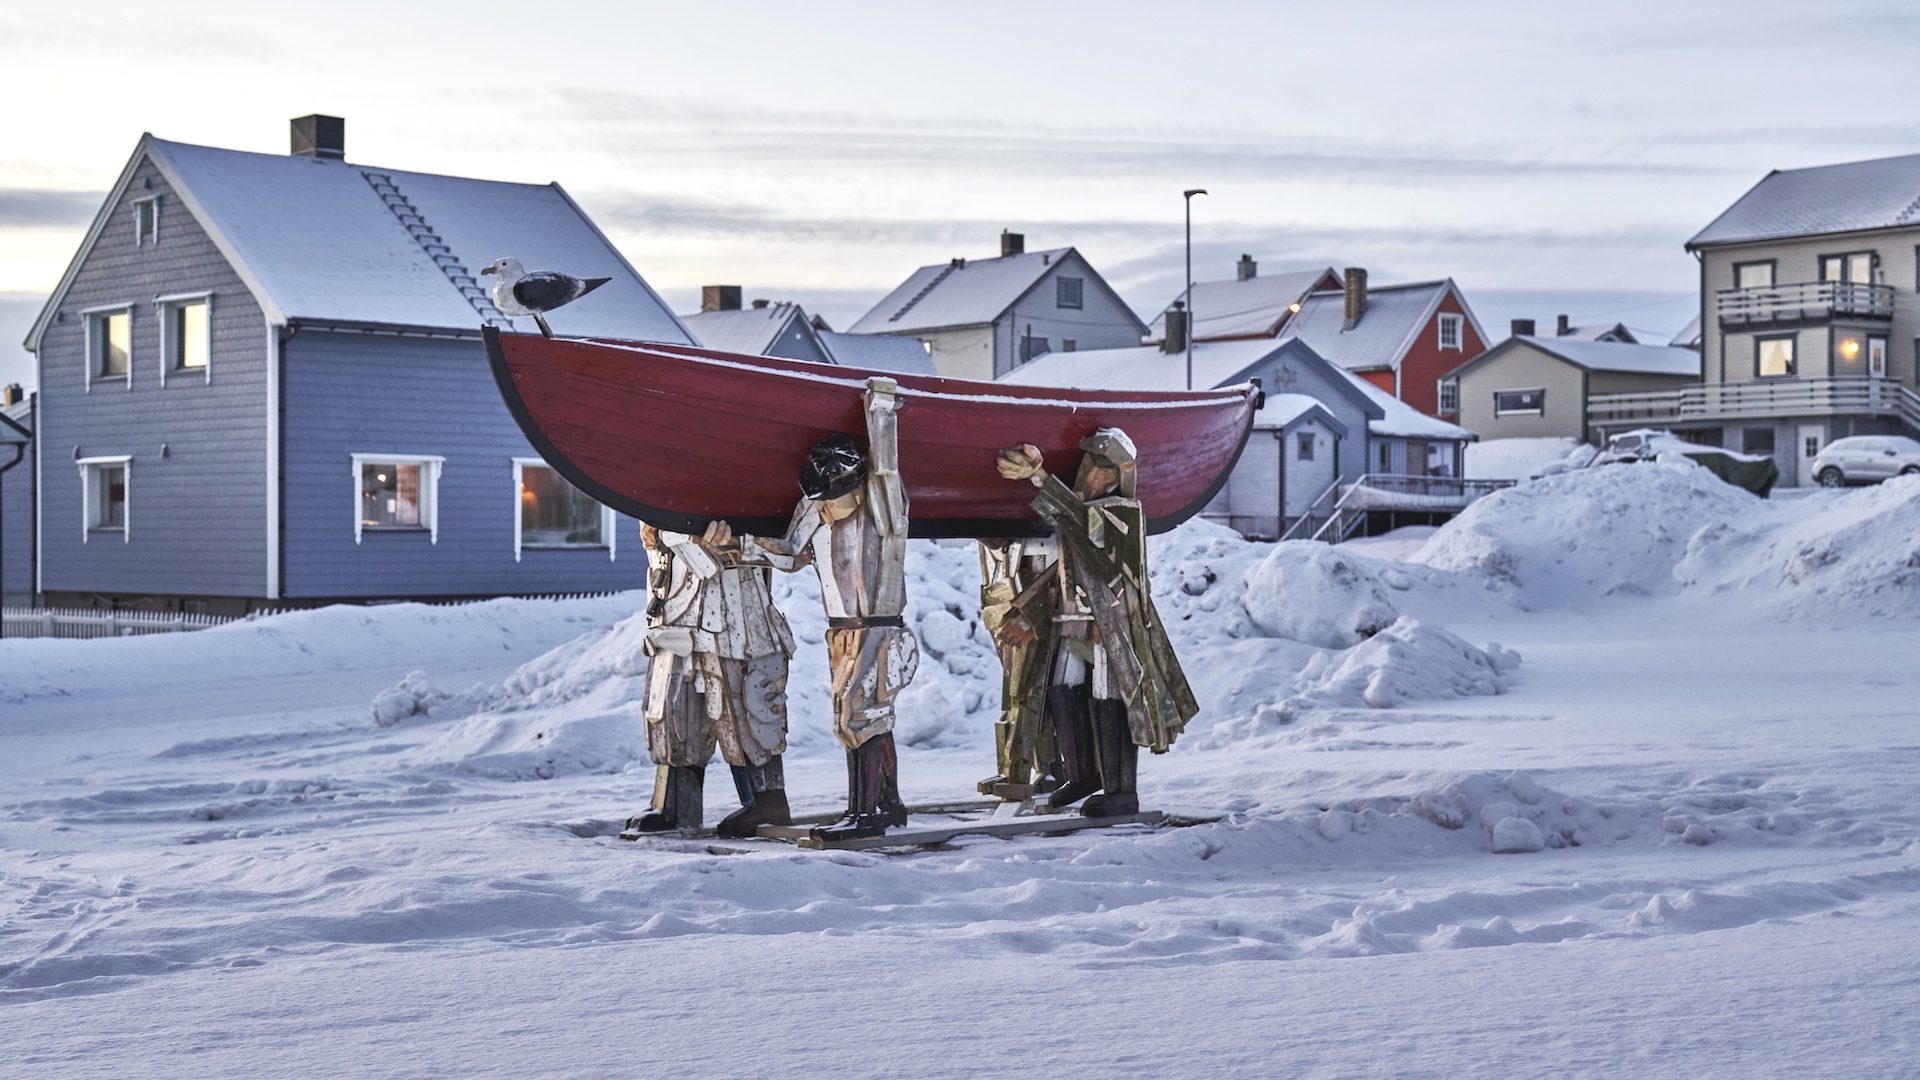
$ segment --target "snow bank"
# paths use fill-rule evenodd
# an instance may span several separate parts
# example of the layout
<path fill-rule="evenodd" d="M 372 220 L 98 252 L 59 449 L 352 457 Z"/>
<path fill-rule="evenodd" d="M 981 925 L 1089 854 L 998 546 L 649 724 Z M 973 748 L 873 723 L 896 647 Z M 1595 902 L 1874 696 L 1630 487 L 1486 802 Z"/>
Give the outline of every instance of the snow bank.
<path fill-rule="evenodd" d="M 1444 526 L 1408 561 L 1473 576 L 1489 587 L 1506 592 L 1523 609 L 1576 606 L 1597 597 L 1670 595 L 1680 588 L 1673 571 L 1688 553 L 1689 543 L 1700 529 L 1754 515 L 1763 501 L 1721 481 L 1696 464 L 1663 462 L 1599 467 L 1540 478 L 1483 498 Z"/>
<path fill-rule="evenodd" d="M 1513 438 L 1486 440 L 1468 443 L 1465 447 L 1464 473 L 1468 479 L 1495 479 L 1523 481 L 1539 475 L 1551 467 L 1564 465 L 1576 449 L 1584 445 L 1570 437 L 1548 437 L 1544 438 Z"/>
<path fill-rule="evenodd" d="M 1519 655 L 1494 643 L 1483 651 L 1442 628 L 1405 616 L 1358 645 L 1338 653 L 1317 654 L 1295 680 L 1297 703 L 1327 706 L 1362 706 L 1378 709 L 1390 708 L 1408 701 L 1498 695 L 1507 689 L 1507 675 L 1519 666 Z"/>
<path fill-rule="evenodd" d="M 1291 541 L 1279 544 L 1247 576 L 1245 604 L 1252 622 L 1266 634 L 1337 650 L 1359 643 L 1391 625 L 1400 615 L 1376 569 L 1384 564 L 1313 541 Z"/>

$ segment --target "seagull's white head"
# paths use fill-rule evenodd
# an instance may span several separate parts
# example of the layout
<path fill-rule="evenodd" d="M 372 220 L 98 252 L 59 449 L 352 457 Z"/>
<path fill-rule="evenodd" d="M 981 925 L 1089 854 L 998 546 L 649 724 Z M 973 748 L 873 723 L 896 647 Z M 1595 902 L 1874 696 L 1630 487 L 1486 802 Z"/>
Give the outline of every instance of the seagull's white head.
<path fill-rule="evenodd" d="M 496 275 L 506 280 L 512 280 L 525 276 L 525 270 L 517 258 L 505 257 L 497 260 L 480 270 L 480 274 L 485 275 L 491 274 Z"/>

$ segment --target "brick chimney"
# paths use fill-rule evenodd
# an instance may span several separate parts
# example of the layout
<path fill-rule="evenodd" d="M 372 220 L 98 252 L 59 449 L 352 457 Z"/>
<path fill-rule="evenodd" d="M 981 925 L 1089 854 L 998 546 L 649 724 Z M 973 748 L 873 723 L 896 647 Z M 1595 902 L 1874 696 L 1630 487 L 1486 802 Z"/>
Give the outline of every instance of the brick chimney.
<path fill-rule="evenodd" d="M 298 156 L 337 160 L 344 159 L 344 118 L 314 114 L 290 120 L 290 154 Z"/>
<path fill-rule="evenodd" d="M 763 298 L 756 298 L 751 303 L 753 310 L 765 310 L 770 305 L 770 300 Z"/>
<path fill-rule="evenodd" d="M 737 285 L 711 285 L 703 287 L 701 312 L 740 310 L 742 301 L 742 287 Z"/>
<path fill-rule="evenodd" d="M 1000 253 L 1002 257 L 1024 254 L 1024 234 L 1016 233 L 1004 229 L 1000 235 Z"/>
<path fill-rule="evenodd" d="M 1570 334 L 1571 330 L 1570 320 L 1568 314 L 1561 314 L 1557 316 L 1557 323 L 1556 336 L 1566 336 Z"/>
<path fill-rule="evenodd" d="M 1534 336 L 1536 332 L 1536 325 L 1534 319 L 1522 319 L 1516 318 L 1511 321 L 1511 336 Z"/>
<path fill-rule="evenodd" d="M 1254 279 L 1257 275 L 1257 262 L 1248 254 L 1243 254 L 1237 264 L 1237 280 L 1244 281 Z"/>
<path fill-rule="evenodd" d="M 1176 354 L 1184 352 L 1187 338 L 1189 313 L 1185 310 L 1183 301 L 1176 300 L 1165 315 L 1162 347 L 1163 353 Z"/>
<path fill-rule="evenodd" d="M 1356 327 L 1364 316 L 1368 301 L 1367 271 L 1363 268 L 1350 267 L 1345 269 L 1345 320 L 1343 329 L 1350 330 Z"/>

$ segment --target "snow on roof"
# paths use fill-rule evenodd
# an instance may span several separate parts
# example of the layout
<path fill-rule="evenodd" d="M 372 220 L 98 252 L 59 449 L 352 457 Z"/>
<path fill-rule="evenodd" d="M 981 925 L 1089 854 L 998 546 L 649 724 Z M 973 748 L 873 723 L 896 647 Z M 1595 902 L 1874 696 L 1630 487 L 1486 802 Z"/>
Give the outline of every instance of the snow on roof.
<path fill-rule="evenodd" d="M 1702 347 L 1702 336 L 1700 316 L 1696 314 L 1670 341 L 1669 345 L 1679 347 L 1685 347 L 1697 350 Z"/>
<path fill-rule="evenodd" d="M 1614 324 L 1596 324 L 1569 327 L 1567 333 L 1554 335 L 1563 340 L 1568 339 L 1594 341 L 1613 340 L 1635 345 L 1638 341 L 1623 323 Z"/>
<path fill-rule="evenodd" d="M 978 260 L 964 260 L 920 268 L 848 329 L 854 333 L 894 333 L 986 324 L 994 321 L 1045 274 L 1074 250 L 1060 248 Z"/>
<path fill-rule="evenodd" d="M 1794 236 L 1807 236 L 1920 224 L 1920 154 L 1770 173 L 1687 243 L 1688 248 Z"/>
<path fill-rule="evenodd" d="M 680 316 L 681 321 L 694 335 L 702 346 L 710 349 L 749 355 L 765 355 L 798 307 L 790 302 L 779 302 L 765 307 L 710 311 Z"/>
<path fill-rule="evenodd" d="M 1280 336 L 1301 339 L 1324 358 L 1343 368 L 1359 370 L 1394 367 L 1452 283 L 1447 280 L 1369 288 L 1366 309 L 1357 327 L 1345 330 L 1345 292 L 1331 290 L 1310 294 Z"/>
<path fill-rule="evenodd" d="M 144 145 L 211 231 L 229 247 L 266 307 L 283 319 L 474 329 L 483 319 L 369 181 L 369 174 L 387 177 L 469 276 L 501 256 L 515 256 L 530 270 L 557 270 L 579 276 L 612 279 L 590 298 L 548 316 L 559 333 L 680 342 L 690 340 L 671 312 L 558 185 L 508 183 L 387 169 L 307 156 L 261 154 L 145 138 Z M 515 328 L 531 332 L 532 320 L 518 320 Z M 490 289 L 491 279 L 475 277 L 481 287 Z"/>
<path fill-rule="evenodd" d="M 1579 340 L 1568 337 L 1523 337 L 1516 338 L 1587 370 L 1623 373 L 1701 377 L 1701 353 L 1688 348 Z"/>
<path fill-rule="evenodd" d="M 1020 366 L 996 381 L 1013 384 L 1092 389 L 1174 390 L 1187 388 L 1185 352 L 1165 353 L 1158 344 L 1123 348 L 1049 353 Z M 1193 347 L 1194 387 L 1218 387 L 1280 348 L 1282 342 L 1264 338 L 1221 342 L 1196 342 Z"/>
<path fill-rule="evenodd" d="M 1422 413 L 1352 372 L 1334 365 L 1334 369 L 1359 388 L 1383 410 L 1385 416 L 1369 421 L 1369 431 L 1376 435 L 1448 441 L 1473 441 L 1478 437 L 1469 430 Z"/>
<path fill-rule="evenodd" d="M 937 375 L 929 352 L 922 342 L 914 338 L 886 335 L 823 331 L 819 336 L 835 363 L 847 366 L 912 374 Z"/>
<path fill-rule="evenodd" d="M 1274 334 L 1279 324 L 1289 313 L 1289 306 L 1305 297 L 1311 289 L 1329 275 L 1338 279 L 1339 275 L 1331 266 L 1261 277 L 1194 283 L 1191 304 L 1195 340 Z M 1165 312 L 1164 308 L 1149 327 L 1149 338 L 1164 340 Z M 1185 302 L 1184 293 L 1174 299 Z"/>
<path fill-rule="evenodd" d="M 1308 414 L 1317 411 L 1322 414 L 1321 419 L 1343 436 L 1347 434 L 1346 426 L 1338 421 L 1320 400 L 1309 395 L 1295 393 L 1267 394 L 1264 403 L 1255 413 L 1254 427 L 1258 429 L 1283 429 Z"/>

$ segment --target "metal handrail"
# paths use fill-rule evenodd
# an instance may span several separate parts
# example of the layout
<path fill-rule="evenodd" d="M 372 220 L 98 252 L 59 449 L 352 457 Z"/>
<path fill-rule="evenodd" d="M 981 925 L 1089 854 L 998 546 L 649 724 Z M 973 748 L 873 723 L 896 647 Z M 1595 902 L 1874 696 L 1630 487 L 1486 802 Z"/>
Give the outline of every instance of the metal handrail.
<path fill-rule="evenodd" d="M 1313 500 L 1302 514 L 1278 538 L 1283 541 L 1296 538 L 1294 534 L 1316 517 L 1315 510 L 1331 497 L 1336 497 L 1341 487 L 1341 480 L 1337 477 Z M 1281 511 L 1284 515 L 1284 506 Z"/>

